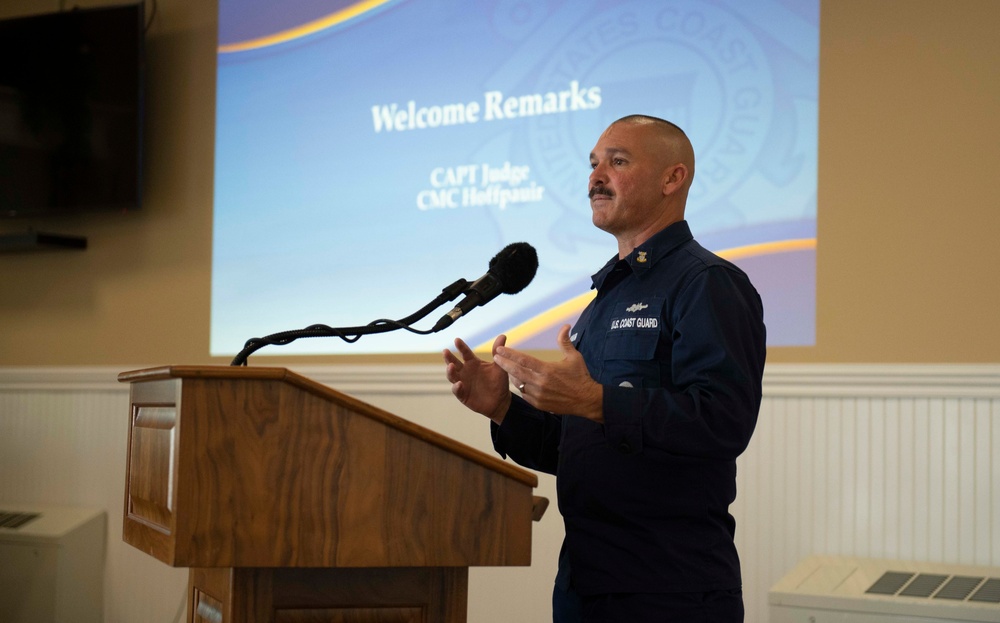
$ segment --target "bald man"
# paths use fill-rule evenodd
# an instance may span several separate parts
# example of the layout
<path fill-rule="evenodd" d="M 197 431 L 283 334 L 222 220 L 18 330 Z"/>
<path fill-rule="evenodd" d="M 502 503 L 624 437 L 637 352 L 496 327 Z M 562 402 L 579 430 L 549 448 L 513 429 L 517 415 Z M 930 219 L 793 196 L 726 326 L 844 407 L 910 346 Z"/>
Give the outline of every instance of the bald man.
<path fill-rule="evenodd" d="M 610 621 L 743 621 L 740 565 L 734 542 L 735 522 L 728 510 L 736 495 L 736 460 L 750 441 L 760 405 L 765 343 L 762 302 L 744 272 L 703 248 L 694 239 L 683 216 L 696 165 L 691 142 L 678 126 L 659 118 L 635 114 L 612 123 L 599 138 L 590 156 L 589 194 L 594 225 L 614 236 L 619 252 L 592 278 L 596 296 L 572 327 L 562 326 L 556 342 L 564 358 L 548 363 L 506 346 L 503 334 L 494 341 L 492 361 L 480 360 L 461 339 L 454 340 L 458 354 L 445 350 L 446 374 L 455 396 L 470 409 L 489 417 L 495 450 L 523 466 L 556 475 L 558 499 L 566 530 L 553 597 L 553 618 L 556 623 Z"/>

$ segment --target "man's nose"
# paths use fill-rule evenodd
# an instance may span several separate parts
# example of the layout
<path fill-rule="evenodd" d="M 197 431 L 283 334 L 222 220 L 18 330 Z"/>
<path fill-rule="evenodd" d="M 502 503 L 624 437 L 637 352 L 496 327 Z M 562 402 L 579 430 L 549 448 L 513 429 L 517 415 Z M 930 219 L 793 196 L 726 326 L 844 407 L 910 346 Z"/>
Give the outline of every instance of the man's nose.
<path fill-rule="evenodd" d="M 604 185 L 606 182 L 606 177 L 602 165 L 597 165 L 593 168 L 589 178 L 590 189 L 598 185 Z"/>

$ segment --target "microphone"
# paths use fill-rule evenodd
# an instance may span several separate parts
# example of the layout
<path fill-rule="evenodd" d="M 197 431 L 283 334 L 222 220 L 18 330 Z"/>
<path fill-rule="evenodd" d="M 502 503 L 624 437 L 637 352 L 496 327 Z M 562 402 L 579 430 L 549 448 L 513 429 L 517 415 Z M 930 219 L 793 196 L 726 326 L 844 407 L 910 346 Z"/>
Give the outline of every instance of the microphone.
<path fill-rule="evenodd" d="M 510 243 L 490 260 L 488 272 L 470 285 L 467 290 L 465 298 L 449 312 L 440 319 L 430 332 L 436 332 L 448 327 L 456 320 L 476 307 L 486 304 L 501 293 L 514 294 L 524 289 L 534 277 L 538 267 L 537 251 L 529 244 L 522 242 Z"/>

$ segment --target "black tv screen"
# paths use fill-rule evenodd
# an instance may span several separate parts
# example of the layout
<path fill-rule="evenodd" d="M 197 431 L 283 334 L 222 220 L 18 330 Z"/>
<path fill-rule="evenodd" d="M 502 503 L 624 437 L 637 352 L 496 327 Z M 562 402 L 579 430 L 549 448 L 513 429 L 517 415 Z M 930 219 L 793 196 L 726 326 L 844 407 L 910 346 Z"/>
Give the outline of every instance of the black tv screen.
<path fill-rule="evenodd" d="M 143 4 L 132 5 L 77 10 L 0 20 L 0 215 L 7 217 L 30 217 L 58 215 L 90 210 L 130 210 L 140 207 L 143 40 Z"/>

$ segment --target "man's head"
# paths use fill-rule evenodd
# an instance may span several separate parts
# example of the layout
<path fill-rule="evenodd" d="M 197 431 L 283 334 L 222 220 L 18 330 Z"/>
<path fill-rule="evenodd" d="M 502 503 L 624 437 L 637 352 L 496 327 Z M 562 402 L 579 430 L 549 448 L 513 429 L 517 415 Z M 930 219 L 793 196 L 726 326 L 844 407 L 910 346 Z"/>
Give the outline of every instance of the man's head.
<path fill-rule="evenodd" d="M 683 218 L 687 196 L 694 175 L 694 153 L 689 139 L 679 127 L 663 119 L 642 115 L 631 115 L 615 121 L 602 134 L 590 156 L 592 169 L 589 181 L 589 191 L 594 225 L 618 238 L 620 250 L 633 248 L 664 227 Z"/>

